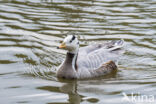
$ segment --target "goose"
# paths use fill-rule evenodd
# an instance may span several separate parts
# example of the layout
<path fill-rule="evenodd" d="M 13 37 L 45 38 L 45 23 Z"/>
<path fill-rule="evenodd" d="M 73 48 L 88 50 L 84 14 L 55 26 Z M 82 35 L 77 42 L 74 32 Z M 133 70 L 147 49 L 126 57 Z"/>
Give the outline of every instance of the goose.
<path fill-rule="evenodd" d="M 58 78 L 73 79 L 81 79 L 97 77 L 105 75 L 110 73 L 114 71 L 112 70 L 117 70 L 117 61 L 123 52 L 123 50 L 122 48 L 124 44 L 124 40 L 116 40 L 108 42 L 97 44 L 90 45 L 83 47 L 80 48 L 80 46 L 78 38 L 74 35 L 68 35 L 64 40 L 60 46 L 59 45 L 58 49 L 66 49 L 67 51 L 65 60 L 64 60 L 57 70 L 56 75 Z"/>

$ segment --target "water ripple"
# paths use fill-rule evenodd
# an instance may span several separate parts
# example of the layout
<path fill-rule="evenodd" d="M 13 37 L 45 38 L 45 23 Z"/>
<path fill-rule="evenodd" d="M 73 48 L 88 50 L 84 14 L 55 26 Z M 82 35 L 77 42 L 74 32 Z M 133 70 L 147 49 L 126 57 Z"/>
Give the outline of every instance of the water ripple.
<path fill-rule="evenodd" d="M 156 30 L 155 32 L 156 24 L 156 5 L 155 0 L 88 0 L 78 0 L 80 1 L 72 0 L 0 0 L 0 75 L 1 87 L 5 90 L 1 93 L 8 92 L 6 95 L 13 99 L 9 100 L 5 95 L 2 101 L 9 101 L 7 103 L 27 102 L 39 103 L 30 97 L 42 99 L 43 103 L 54 103 L 59 102 L 58 99 L 63 102 L 74 103 L 74 97 L 78 103 L 102 103 L 121 104 L 122 92 L 125 92 L 129 94 L 132 92 L 140 92 L 143 94 L 155 94 L 155 90 L 156 46 Z M 80 41 L 80 46 L 85 46 L 89 44 L 102 42 L 104 41 L 111 40 L 124 39 L 126 43 L 125 48 L 127 50 L 120 63 L 119 70 L 116 75 L 103 77 L 98 79 L 76 81 L 67 81 L 60 82 L 56 77 L 55 72 L 57 68 L 64 59 L 66 51 L 56 49 L 56 48 L 68 33 L 77 35 Z M 39 77 L 47 80 L 37 79 L 31 80 L 33 75 L 34 78 Z M 23 73 L 27 76 L 21 76 L 14 73 Z M 16 98 L 12 98 L 12 92 L 18 97 Z M 24 100 L 20 100 L 18 96 L 23 96 Z M 58 94 L 53 100 L 52 102 L 52 96 Z M 58 97 L 62 95 L 62 99 Z"/>

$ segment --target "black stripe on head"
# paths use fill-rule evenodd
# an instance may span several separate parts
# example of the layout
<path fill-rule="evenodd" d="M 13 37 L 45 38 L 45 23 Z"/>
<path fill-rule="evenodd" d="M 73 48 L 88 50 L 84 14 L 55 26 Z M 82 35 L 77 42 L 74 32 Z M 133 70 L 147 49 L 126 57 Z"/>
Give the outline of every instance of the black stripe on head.
<path fill-rule="evenodd" d="M 70 43 L 74 40 L 75 40 L 76 37 L 73 35 L 71 41 L 70 39 Z"/>

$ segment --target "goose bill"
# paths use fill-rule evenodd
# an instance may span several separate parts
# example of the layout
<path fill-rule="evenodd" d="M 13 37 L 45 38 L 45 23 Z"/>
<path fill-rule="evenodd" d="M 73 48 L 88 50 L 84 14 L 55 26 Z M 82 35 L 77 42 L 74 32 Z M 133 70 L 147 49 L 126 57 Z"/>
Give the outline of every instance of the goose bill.
<path fill-rule="evenodd" d="M 66 44 L 64 43 L 63 43 L 58 47 L 61 48 L 66 48 Z"/>

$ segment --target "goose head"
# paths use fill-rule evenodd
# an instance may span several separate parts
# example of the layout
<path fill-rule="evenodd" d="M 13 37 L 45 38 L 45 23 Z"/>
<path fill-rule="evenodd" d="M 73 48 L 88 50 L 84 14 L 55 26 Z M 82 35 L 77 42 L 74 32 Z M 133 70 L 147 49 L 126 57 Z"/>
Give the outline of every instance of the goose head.
<path fill-rule="evenodd" d="M 78 53 L 79 47 L 79 42 L 76 36 L 74 35 L 68 35 L 64 40 L 62 43 L 58 48 L 61 49 L 67 49 L 69 53 L 76 54 Z"/>

